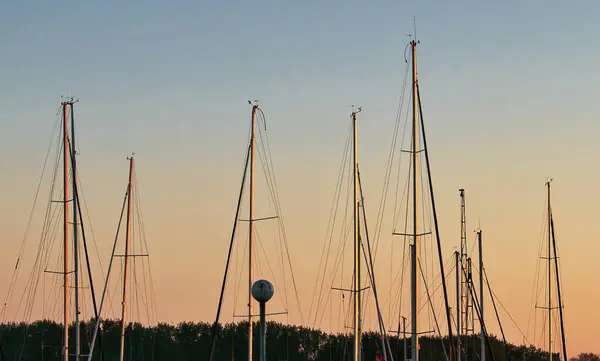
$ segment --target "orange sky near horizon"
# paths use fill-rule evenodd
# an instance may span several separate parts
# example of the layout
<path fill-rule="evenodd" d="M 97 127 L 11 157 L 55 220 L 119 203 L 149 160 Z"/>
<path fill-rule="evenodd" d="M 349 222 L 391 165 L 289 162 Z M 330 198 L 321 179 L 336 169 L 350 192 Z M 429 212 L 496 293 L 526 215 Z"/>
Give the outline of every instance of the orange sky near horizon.
<path fill-rule="evenodd" d="M 545 175 L 550 168 L 553 178 L 553 207 L 560 253 L 568 349 L 571 354 L 597 350 L 593 325 L 600 320 L 600 315 L 592 308 L 600 299 L 593 276 L 597 271 L 595 258 L 600 246 L 590 238 L 590 228 L 583 225 L 593 224 L 594 206 L 600 200 L 597 194 L 585 192 L 592 187 L 591 177 L 580 177 L 590 169 L 561 162 L 562 168 L 547 166 L 560 160 L 560 149 L 551 149 L 546 154 L 538 149 L 537 162 L 516 164 L 512 153 L 485 148 L 476 156 L 464 157 L 467 151 L 460 144 L 448 145 L 443 153 L 435 142 L 439 136 L 430 131 L 430 143 L 444 258 L 450 257 L 459 240 L 459 188 L 466 188 L 469 241 L 474 241 L 471 232 L 480 220 L 483 231 L 485 263 L 494 291 L 523 330 L 527 328 L 532 287 L 545 203 Z M 166 164 L 146 159 L 138 154 L 137 171 L 154 275 L 159 319 L 168 322 L 191 320 L 212 321 L 214 317 L 241 174 L 241 157 L 230 157 L 219 165 L 212 159 L 192 169 L 181 163 Z M 275 169 L 296 278 L 300 291 L 303 312 L 307 315 L 318 265 L 317 255 L 321 251 L 338 161 L 325 162 L 316 152 L 298 157 L 274 156 Z M 94 230 L 105 268 L 126 183 L 127 163 L 124 158 L 111 164 L 86 165 L 86 154 L 79 161 L 86 200 L 90 209 Z M 19 203 L 18 199 L 31 199 L 31 189 L 35 190 L 36 169 L 26 169 L 14 163 L 18 178 L 3 178 L 8 189 L 15 190 L 7 195 L 1 221 L 6 241 L 2 259 L 5 269 L 0 278 L 1 288 L 6 289 L 27 217 L 29 202 Z M 360 159 L 370 223 L 374 222 L 379 200 L 383 162 L 366 152 Z M 378 284 L 387 285 L 391 273 L 389 262 L 380 258 L 377 267 Z M 510 341 L 520 343 L 523 338 L 504 314 L 504 328 Z M 491 333 L 499 334 L 488 299 L 485 311 Z M 391 223 L 382 227 L 381 244 L 390 244 Z M 454 299 L 453 273 L 448 282 L 451 305 Z M 29 242 L 35 245 L 40 229 L 33 227 Z M 537 152 L 525 144 L 512 152 Z M 224 312 L 224 321 L 231 320 L 231 303 Z M 300 323 L 299 315 L 291 312 L 289 322 Z M 108 169 L 115 174 L 110 177 L 97 177 Z M 371 315 L 366 322 L 369 327 L 376 327 Z M 320 176 L 300 179 L 297 173 Z M 167 176 L 178 172 L 176 182 Z M 32 252 L 21 262 L 31 262 Z M 585 289 L 585 297 L 579 297 L 581 289 Z M 164 170 L 156 174 L 155 167 Z M 387 291 L 380 285 L 382 295 Z M 481 159 L 495 159 L 482 163 Z"/>

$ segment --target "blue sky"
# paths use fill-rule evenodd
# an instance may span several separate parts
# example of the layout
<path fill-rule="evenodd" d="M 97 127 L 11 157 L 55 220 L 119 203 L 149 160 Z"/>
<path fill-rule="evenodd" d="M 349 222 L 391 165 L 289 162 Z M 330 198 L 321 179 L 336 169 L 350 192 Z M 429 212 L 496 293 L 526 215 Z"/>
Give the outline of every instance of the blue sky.
<path fill-rule="evenodd" d="M 70 92 L 81 98 L 94 133 L 107 136 L 115 128 L 140 148 L 157 142 L 159 133 L 166 144 L 177 147 L 178 139 L 205 134 L 224 134 L 237 128 L 233 119 L 243 113 L 245 99 L 259 96 L 267 110 L 285 122 L 286 138 L 307 139 L 318 125 L 327 134 L 337 128 L 309 119 L 317 115 L 327 119 L 347 110 L 348 105 L 360 102 L 373 118 L 393 116 L 403 69 L 403 52 L 414 13 L 417 17 L 423 88 L 428 87 L 424 99 L 457 113 L 489 113 L 491 104 L 509 104 L 526 117 L 547 107 L 545 99 L 581 101 L 597 77 L 592 71 L 598 27 L 594 20 L 600 5 L 591 1 L 572 4 L 542 1 L 483 3 L 475 1 L 453 2 L 317 2 L 240 1 L 228 2 L 58 2 L 12 2 L 1 5 L 0 45 L 4 49 L 0 106 L 5 109 L 2 125 L 29 131 L 59 96 Z M 484 124 L 498 132 L 521 121 L 507 118 Z M 465 114 L 466 128 L 477 127 L 480 122 Z M 578 87 L 570 86 L 569 81 L 578 81 Z"/>
<path fill-rule="evenodd" d="M 78 142 L 82 175 L 96 194 L 114 190 L 110 205 L 98 194 L 98 215 L 109 217 L 111 228 L 124 186 L 127 154 L 136 152 L 149 203 L 159 209 L 149 214 L 162 222 L 193 221 L 195 215 L 160 214 L 163 209 L 185 211 L 197 207 L 215 207 L 210 216 L 223 220 L 223 230 L 209 224 L 201 231 L 227 235 L 248 130 L 249 100 L 260 99 L 267 121 L 274 160 L 286 184 L 284 197 L 294 212 L 324 198 L 327 209 L 352 104 L 363 105 L 360 122 L 361 167 L 373 194 L 378 195 L 405 67 L 404 52 L 416 14 L 421 91 L 442 210 L 452 211 L 445 229 L 455 229 L 458 215 L 456 190 L 462 186 L 477 194 L 476 208 L 498 232 L 509 232 L 499 223 L 526 219 L 523 208 L 514 212 L 515 201 L 531 202 L 536 217 L 544 203 L 543 177 L 550 175 L 563 182 L 557 193 L 557 209 L 561 204 L 566 218 L 563 232 L 583 226 L 592 219 L 596 196 L 586 192 L 600 175 L 593 165 L 600 153 L 597 90 L 599 76 L 600 1 L 515 1 L 363 1 L 109 1 L 5 1 L 0 4 L 0 181 L 7 192 L 2 215 L 24 214 L 28 209 L 17 202 L 31 198 L 61 95 L 77 95 Z M 294 192 L 312 193 L 298 178 L 322 174 L 316 199 L 297 199 Z M 24 217 L 4 218 L 3 228 L 12 236 L 21 235 Z M 579 262 L 576 247 L 564 246 L 574 268 Z M 578 349 L 597 347 L 581 338 Z M 197 197 L 191 200 L 184 189 L 194 189 Z M 583 233 L 587 247 L 598 247 Z M 219 248 L 213 256 L 220 260 L 224 251 Z M 534 262 L 535 253 L 522 256 Z M 586 321 L 582 315 L 571 324 Z M 197 250 L 191 241 L 184 246 Z M 581 268 L 573 276 L 584 274 Z"/>

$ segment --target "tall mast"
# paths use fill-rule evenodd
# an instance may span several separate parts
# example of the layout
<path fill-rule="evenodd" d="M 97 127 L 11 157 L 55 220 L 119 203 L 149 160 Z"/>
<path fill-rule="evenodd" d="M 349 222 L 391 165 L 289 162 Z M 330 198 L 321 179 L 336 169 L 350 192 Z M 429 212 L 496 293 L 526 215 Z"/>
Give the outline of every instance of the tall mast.
<path fill-rule="evenodd" d="M 462 313 L 460 317 L 464 317 L 461 323 L 462 329 L 458 330 L 460 337 L 468 335 L 470 319 L 469 319 L 471 308 L 470 300 L 469 283 L 470 279 L 463 276 L 461 271 L 461 286 L 460 291 L 461 297 L 461 301 L 465 306 L 461 305 L 461 309 Z M 468 256 L 467 231 L 466 216 L 466 198 L 464 189 L 459 190 L 461 201 L 461 242 L 460 246 L 461 258 L 461 267 L 467 268 Z"/>
<path fill-rule="evenodd" d="M 419 111 L 420 123 L 421 127 L 423 148 L 428 179 L 428 183 L 435 231 L 436 235 L 438 259 L 440 269 L 440 273 L 442 281 L 442 286 L 444 298 L 444 303 L 448 328 L 448 332 L 450 347 L 450 351 L 449 356 L 451 361 L 454 353 L 453 346 L 452 326 L 450 309 L 446 284 L 443 258 L 438 220 L 435 204 L 435 200 L 433 184 L 431 174 L 431 169 L 429 159 L 425 129 L 418 82 L 416 82 L 416 87 L 413 88 L 413 92 L 416 89 Z M 414 72 L 414 76 L 416 79 L 416 69 Z M 416 68 L 416 60 L 415 60 L 414 68 Z M 416 59 L 416 54 L 412 58 Z"/>
<path fill-rule="evenodd" d="M 354 338 L 353 361 L 360 361 L 361 325 L 361 316 L 360 307 L 361 309 L 360 284 L 361 279 L 360 270 L 360 253 L 359 222 L 359 211 L 358 206 L 359 202 L 358 179 L 358 161 L 357 132 L 356 115 L 362 110 L 359 106 L 358 111 L 352 112 L 353 142 L 353 192 L 354 196 L 353 200 L 354 228 L 354 280 L 353 284 L 354 306 L 354 319 L 353 328 Z"/>
<path fill-rule="evenodd" d="M 464 333 L 465 335 L 468 328 L 468 302 L 466 298 L 468 297 L 467 284 L 467 277 L 463 277 L 463 272 L 461 271 L 459 276 L 460 284 L 460 301 L 461 303 L 460 308 L 461 312 L 459 316 L 461 319 L 459 327 L 457 331 L 459 339 L 460 341 Z M 460 199 L 461 228 L 460 245 L 460 261 L 459 265 L 461 269 L 466 266 L 467 251 L 466 218 L 466 202 L 464 189 L 459 189 Z M 460 355 L 459 361 L 463 357 Z M 460 352 L 463 352 L 462 347 Z M 465 307 L 463 309 L 463 302 Z"/>
<path fill-rule="evenodd" d="M 552 280 L 551 277 L 551 217 L 550 187 L 551 178 L 546 182 L 547 190 L 547 211 L 548 233 L 548 246 L 547 250 L 548 270 L 548 341 L 549 361 L 552 361 L 552 305 L 551 294 L 552 296 L 551 287 Z"/>
<path fill-rule="evenodd" d="M 73 210 L 73 249 L 74 267 L 73 271 L 74 275 L 74 287 L 75 309 L 75 325 L 76 351 L 75 353 L 76 361 L 79 361 L 81 352 L 81 339 L 79 313 L 80 309 L 79 304 L 79 259 L 78 236 L 78 208 L 76 203 L 78 199 L 77 183 L 76 151 L 74 113 L 73 107 L 74 103 L 74 99 L 70 98 L 68 102 L 70 110 L 71 124 L 71 139 L 70 137 L 71 149 L 72 189 L 74 205 Z"/>
<path fill-rule="evenodd" d="M 467 299 L 467 309 L 465 310 L 467 314 L 465 329 L 468 336 L 469 332 L 474 333 L 474 316 L 476 315 L 476 311 L 474 309 L 474 303 L 475 301 L 473 295 L 472 289 L 474 289 L 472 274 L 472 258 L 468 256 L 467 261 L 467 282 L 465 290 L 467 294 L 466 301 Z"/>
<path fill-rule="evenodd" d="M 551 225 L 552 239 L 554 256 L 555 270 L 556 280 L 557 284 L 558 304 L 561 332 L 561 333 L 563 360 L 568 360 L 566 348 L 565 334 L 564 330 L 563 309 L 562 297 L 560 283 L 559 271 L 557 250 L 556 247 L 556 240 L 554 230 L 554 225 L 552 213 L 550 219 Z"/>
<path fill-rule="evenodd" d="M 69 102 L 61 102 L 63 109 L 63 252 L 63 320 L 64 324 L 63 347 L 63 360 L 68 361 L 69 355 L 69 291 L 69 237 L 68 233 L 69 211 L 68 201 L 69 191 L 68 187 L 69 159 L 69 141 L 68 124 Z"/>
<path fill-rule="evenodd" d="M 477 233 L 479 254 L 479 259 L 480 291 L 479 289 L 480 297 L 480 306 L 479 304 L 480 312 L 480 335 L 481 347 L 480 345 L 481 353 L 481 361 L 485 361 L 485 357 L 486 353 L 485 348 L 485 336 L 483 324 L 484 312 L 484 293 L 483 289 L 484 285 L 484 277 L 482 251 L 482 231 L 478 229 Z"/>
<path fill-rule="evenodd" d="M 461 361 L 462 356 L 461 343 L 461 332 L 460 334 L 461 326 L 461 319 L 462 315 L 461 306 L 461 275 L 462 271 L 461 262 L 460 258 L 461 256 L 459 251 L 455 251 L 456 285 L 456 305 L 457 309 L 456 312 L 457 334 L 457 360 Z"/>
<path fill-rule="evenodd" d="M 127 276 L 129 260 L 129 246 L 131 230 L 131 218 L 132 192 L 133 188 L 132 185 L 134 166 L 134 159 L 133 156 L 128 158 L 130 162 L 129 177 L 127 197 L 127 210 L 126 233 L 124 255 L 123 287 L 122 297 L 121 324 L 120 347 L 120 361 L 124 361 L 125 333 L 126 300 L 127 280 Z"/>
<path fill-rule="evenodd" d="M 419 298 L 418 266 L 419 253 L 418 228 L 418 185 L 418 126 L 419 126 L 417 113 L 418 108 L 417 73 L 416 40 L 410 42 L 412 50 L 413 105 L 412 153 L 413 182 L 413 250 L 415 257 L 414 262 L 411 263 L 411 326 L 412 346 L 411 348 L 413 361 L 418 361 L 418 315 L 419 311 L 418 302 Z"/>
<path fill-rule="evenodd" d="M 252 107 L 251 133 L 250 148 L 250 189 L 249 222 L 249 249 L 248 298 L 248 320 L 249 324 L 248 345 L 248 360 L 252 361 L 253 331 L 252 309 L 253 309 L 252 287 L 253 283 L 253 268 L 254 224 L 254 196 L 255 154 L 255 133 L 258 104 L 253 104 Z"/>

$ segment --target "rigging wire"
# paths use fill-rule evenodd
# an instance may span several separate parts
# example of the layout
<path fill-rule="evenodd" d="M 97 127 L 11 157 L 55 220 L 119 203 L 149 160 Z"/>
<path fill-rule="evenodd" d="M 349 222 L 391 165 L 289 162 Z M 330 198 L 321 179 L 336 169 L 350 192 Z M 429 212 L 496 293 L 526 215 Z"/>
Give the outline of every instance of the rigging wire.
<path fill-rule="evenodd" d="M 95 321 L 94 330 L 88 356 L 88 361 L 91 361 L 95 343 L 95 340 L 97 336 L 99 327 L 101 320 L 102 311 L 105 297 L 109 286 L 109 279 L 113 263 L 120 230 L 130 190 L 130 188 L 128 185 L 122 205 L 121 212 L 118 223 L 116 233 L 114 240 L 110 259 L 107 271 L 104 288 L 103 290 L 99 308 L 99 314 Z"/>
<path fill-rule="evenodd" d="M 265 158 L 267 162 L 267 167 L 265 168 L 270 170 L 270 183 L 273 190 L 273 204 L 277 213 L 277 220 L 279 224 L 282 238 L 287 258 L 287 262 L 290 269 L 290 275 L 293 287 L 301 322 L 303 322 L 304 318 L 300 301 L 294 273 L 292 265 L 287 237 L 284 225 L 284 221 L 277 184 L 276 181 L 270 146 L 266 132 L 266 118 L 262 109 L 258 108 L 259 113 L 264 125 L 265 132 L 263 144 L 263 152 L 266 146 Z M 259 127 L 259 135 L 262 133 Z"/>
<path fill-rule="evenodd" d="M 231 233 L 231 240 L 229 243 L 229 250 L 227 253 L 227 260 L 225 264 L 225 273 L 223 276 L 223 281 L 221 287 L 221 293 L 219 296 L 219 304 L 217 307 L 217 315 L 213 324 L 212 331 L 212 337 L 211 346 L 209 354 L 209 361 L 211 361 L 213 357 L 217 334 L 217 328 L 219 324 L 219 320 L 221 313 L 221 309 L 223 302 L 223 297 L 225 293 L 225 287 L 227 283 L 227 274 L 229 270 L 229 263 L 231 259 L 231 254 L 235 238 L 237 227 L 240 209 L 242 205 L 242 198 L 244 194 L 244 186 L 246 183 L 246 177 L 248 166 L 248 161 L 250 157 L 250 144 L 248 144 L 246 155 L 246 159 L 244 163 L 244 172 L 242 176 L 242 184 L 240 187 L 240 193 L 233 223 L 233 229 Z M 237 292 L 235 292 L 235 298 L 237 298 Z"/>
<path fill-rule="evenodd" d="M 343 270 L 343 266 L 345 261 L 345 252 L 348 241 L 353 230 L 353 220 L 350 215 L 350 194 L 352 190 L 352 178 L 348 177 L 347 180 L 346 197 L 344 218 L 342 222 L 342 227 L 339 240 L 338 250 L 332 269 L 331 281 L 329 284 L 329 289 L 327 296 L 331 295 L 334 288 L 335 280 L 338 273 L 340 273 L 340 283 L 343 284 L 344 280 L 344 275 L 339 270 Z M 314 325 L 321 324 L 324 316 L 324 312 L 322 312 L 318 322 L 316 320 Z M 327 297 L 324 307 L 317 307 L 317 311 L 320 309 L 324 309 L 327 303 L 331 301 L 331 297 Z M 346 318 L 350 319 L 350 302 L 349 300 Z M 350 280 L 350 285 L 352 286 L 355 280 L 353 275 Z M 349 156 L 348 159 L 348 165 L 351 161 Z M 323 273 L 323 277 L 325 277 L 326 273 Z M 350 168 L 349 164 L 348 169 Z"/>
<path fill-rule="evenodd" d="M 452 323 L 451 323 L 448 297 L 445 279 L 444 268 L 441 245 L 441 241 L 435 204 L 434 190 L 432 181 L 429 154 L 427 144 L 424 120 L 421 99 L 419 84 L 415 84 L 417 96 L 422 138 L 425 161 L 428 176 L 429 190 L 436 240 L 437 242 L 438 260 L 440 268 L 440 273 L 442 277 L 442 282 L 444 302 L 444 307 L 446 314 L 450 350 L 450 354 L 452 354 L 454 347 L 454 342 L 452 334 Z"/>
<path fill-rule="evenodd" d="M 409 64 L 406 63 L 403 82 L 401 93 L 398 103 L 397 110 L 396 121 L 394 125 L 392 140 L 390 147 L 384 180 L 380 198 L 380 204 L 377 217 L 374 236 L 374 253 L 376 258 L 383 220 L 384 215 L 387 202 L 387 197 L 391 175 L 392 166 L 393 166 L 396 149 L 398 134 L 400 123 L 401 115 L 404 104 L 405 95 L 407 87 L 409 68 Z M 403 143 L 407 127 L 407 123 L 406 120 L 401 140 L 401 144 Z M 394 216 L 396 213 L 397 204 L 394 204 Z M 399 170 L 400 168 L 400 163 L 401 159 L 399 157 Z M 407 119 L 408 117 L 408 111 L 407 113 Z"/>
<path fill-rule="evenodd" d="M 542 212 L 541 222 L 542 226 L 540 227 L 539 246 L 537 257 L 538 261 L 536 264 L 535 273 L 531 298 L 530 304 L 530 308 L 528 317 L 526 333 L 529 334 L 529 330 L 531 325 L 531 318 L 533 313 L 534 323 L 534 333 L 533 340 L 536 340 L 537 311 L 536 313 L 537 303 L 540 294 L 542 290 L 542 285 L 543 284 L 539 283 L 541 262 L 539 260 L 542 258 L 542 255 L 544 243 L 544 235 L 546 228 L 547 223 L 544 219 L 546 218 L 547 210 L 547 199 Z"/>
<path fill-rule="evenodd" d="M 28 339 L 28 332 L 34 304 L 33 300 L 37 291 L 41 277 L 42 272 L 42 268 L 47 262 L 55 239 L 52 235 L 57 233 L 59 222 L 56 222 L 54 228 L 52 228 L 52 219 L 58 220 L 58 206 L 53 213 L 51 201 L 49 201 L 46 208 L 46 212 L 37 252 L 32 269 L 24 290 L 17 307 L 13 321 L 14 323 L 24 301 L 23 320 L 27 323 L 24 337 L 19 354 L 19 359 L 21 359 Z M 53 176 L 49 192 L 49 199 L 51 200 L 54 192 L 54 187 L 60 161 L 58 154 L 62 151 L 62 143 L 57 136 L 58 147 L 57 145 L 57 155 L 55 165 L 53 171 Z"/>
<path fill-rule="evenodd" d="M 88 275 L 88 281 L 93 305 L 94 317 L 98 318 L 98 313 L 93 280 L 89 256 L 82 213 L 81 210 L 80 197 L 83 193 L 81 189 L 78 186 L 78 174 L 76 170 L 76 158 L 75 150 L 72 144 L 73 141 L 67 137 L 67 139 L 71 164 L 71 178 L 74 192 L 72 203 L 78 217 L 77 221 L 81 227 L 82 239 L 84 248 L 85 262 Z M 99 334 L 99 346 L 101 350 L 101 356 L 103 361 L 105 360 L 102 339 L 102 333 Z M 83 307 L 74 311 L 79 313 L 81 309 L 85 312 L 85 293 L 82 293 L 82 301 Z M 75 272 L 76 282 L 80 277 L 80 269 L 76 269 Z M 75 233 L 73 241 L 76 248 L 79 240 Z M 77 251 L 75 256 L 76 260 L 80 262 L 77 258 L 81 258 L 81 253 Z M 100 258 L 99 256 L 100 266 L 102 265 Z M 86 213 L 88 216 L 89 221 L 89 213 Z M 70 114 L 73 118 L 73 113 Z"/>
<path fill-rule="evenodd" d="M 139 225 L 140 242 L 141 252 L 147 254 L 147 257 L 142 257 L 141 261 L 143 270 L 147 270 L 148 274 L 146 286 L 146 273 L 144 273 L 144 286 L 147 302 L 150 305 L 148 311 L 148 323 L 151 325 L 159 321 L 159 317 L 156 299 L 156 294 L 154 286 L 155 282 L 153 277 L 148 243 L 146 233 L 145 223 L 143 213 L 143 208 L 141 204 L 141 194 L 139 188 L 139 184 L 137 180 L 137 170 L 134 168 L 134 180 L 133 185 L 135 197 L 134 196 L 136 214 Z M 149 315 L 151 311 L 153 314 Z"/>
<path fill-rule="evenodd" d="M 487 286 L 494 310 L 500 330 L 503 341 L 505 345 L 506 353 L 506 360 L 510 360 L 510 350 L 507 343 L 503 327 L 500 318 L 496 305 L 494 296 L 493 295 L 485 267 L 484 266 L 483 271 L 484 275 Z M 482 277 L 482 275 L 479 276 Z M 480 296 L 483 297 L 483 295 Z"/>
<path fill-rule="evenodd" d="M 234 292 L 233 299 L 232 316 L 235 320 L 236 310 L 238 303 L 240 289 L 240 285 L 242 281 L 242 273 L 245 267 L 241 267 L 241 263 L 245 260 L 249 242 L 249 234 L 247 234 L 243 242 L 241 242 L 244 246 L 242 255 L 240 259 L 240 244 L 238 231 L 231 236 L 230 244 L 232 241 L 235 245 L 235 251 L 233 263 L 234 266 L 233 273 L 236 277 L 234 280 Z M 250 126 L 248 129 L 246 151 L 242 161 L 242 165 L 244 168 L 242 184 L 239 188 L 245 187 L 246 177 L 248 170 L 248 164 L 250 157 L 250 151 L 252 139 L 251 140 L 252 130 Z M 233 227 L 237 227 L 237 223 L 239 222 L 239 213 L 234 219 L 234 223 Z M 238 207 L 240 210 L 243 195 L 240 193 L 238 200 L 239 204 Z"/>
<path fill-rule="evenodd" d="M 342 183 L 344 179 L 345 172 L 349 157 L 348 155 L 351 142 L 351 123 L 348 128 L 348 135 L 346 139 L 345 145 L 339 170 L 331 208 L 330 211 L 325 237 L 325 241 L 322 248 L 318 271 L 313 290 L 313 296 L 309 312 L 309 319 L 313 313 L 314 308 L 314 318 L 313 325 L 316 325 L 319 310 L 323 295 L 323 289 L 325 281 L 331 246 L 333 239 L 333 235 L 337 218 L 337 214 L 339 206 L 340 196 L 342 189 Z M 347 204 L 345 208 L 347 211 Z"/>
<path fill-rule="evenodd" d="M 36 207 L 41 187 L 47 164 L 57 130 L 57 128 L 61 121 L 60 112 L 61 107 L 58 108 L 57 115 L 57 119 L 55 120 L 51 134 L 51 138 L 48 145 L 41 172 L 33 201 L 30 209 L 30 213 L 24 234 L 13 271 L 6 298 L 4 303 L 0 312 L 0 319 L 3 323 L 5 320 L 8 304 L 11 302 L 14 292 L 20 269 L 20 264 L 23 260 L 23 256 L 27 242 L 30 229 L 33 218 L 34 211 Z"/>
<path fill-rule="evenodd" d="M 486 268 L 484 267 L 483 271 L 483 276 L 487 285 L 492 299 L 492 302 L 494 305 L 496 300 L 502 308 L 513 323 L 513 324 L 517 329 L 526 342 L 531 344 L 529 340 L 526 335 L 519 326 L 510 313 L 505 307 L 498 296 L 491 287 L 488 277 Z M 478 276 L 482 277 L 477 267 L 473 268 Z M 500 325 L 501 331 L 503 326 Z"/>
<path fill-rule="evenodd" d="M 367 256 L 367 252 L 364 252 L 364 245 L 361 239 L 359 239 L 363 250 L 367 270 L 376 304 L 378 320 L 382 342 L 382 350 L 384 350 L 384 360 L 388 361 L 385 352 L 387 345 L 387 351 L 391 360 L 393 361 L 393 357 L 382 315 L 377 293 L 375 278 L 375 272 L 369 237 L 368 230 L 368 224 L 366 214 L 366 208 L 364 202 L 364 197 L 358 164 L 356 164 L 357 169 L 356 169 L 360 194 L 360 202 L 362 207 L 362 211 L 364 223 L 364 227 L 367 245 L 368 257 Z"/>
<path fill-rule="evenodd" d="M 435 314 L 435 311 L 433 303 L 431 299 L 431 296 L 428 288 L 426 280 L 424 284 L 429 305 L 431 306 L 431 311 L 433 314 L 434 319 L 435 323 L 435 327 L 437 332 L 440 337 L 440 341 L 442 345 L 442 348 L 444 352 L 444 355 L 447 361 L 448 361 L 448 355 L 444 346 L 444 343 L 437 318 Z M 425 280 L 425 274 L 423 271 L 422 265 L 419 261 L 419 268 L 421 275 L 421 277 Z"/>

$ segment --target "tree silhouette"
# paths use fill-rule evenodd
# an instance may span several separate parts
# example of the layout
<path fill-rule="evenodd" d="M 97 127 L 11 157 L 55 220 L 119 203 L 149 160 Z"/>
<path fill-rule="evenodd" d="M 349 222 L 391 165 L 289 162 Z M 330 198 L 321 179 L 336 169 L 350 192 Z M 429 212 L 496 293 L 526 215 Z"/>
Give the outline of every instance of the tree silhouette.
<path fill-rule="evenodd" d="M 135 323 L 128 324 L 126 328 L 125 361 L 183 361 L 205 359 L 211 347 L 211 324 L 207 323 L 182 322 L 177 325 L 171 325 L 163 323 L 150 327 Z M 316 329 L 268 322 L 267 327 L 267 361 L 349 361 L 352 342 L 352 336 L 345 334 L 328 334 Z M 31 323 L 14 323 L 0 324 L 0 341 L 2 361 L 30 360 L 35 361 L 61 361 L 62 326 L 52 321 L 44 320 Z M 247 361 L 247 344 L 248 322 L 219 325 L 214 361 Z M 532 346 L 517 346 L 510 344 L 506 346 L 497 338 L 492 336 L 490 341 L 496 361 L 544 361 L 548 359 L 547 353 Z M 120 325 L 118 320 L 103 320 L 101 324 L 103 331 L 103 343 L 106 361 L 118 360 L 120 343 Z M 444 339 L 437 337 L 420 337 L 422 361 L 438 361 L 444 359 Z M 381 350 L 380 336 L 372 332 L 363 333 L 362 348 L 365 361 L 374 361 Z M 82 323 L 82 353 L 88 354 L 94 319 Z M 402 338 L 390 337 L 390 346 L 395 360 L 402 361 L 404 352 Z M 472 336 L 464 344 L 470 346 L 466 351 L 477 359 L 480 352 L 478 336 Z M 592 353 L 583 353 L 568 361 L 600 361 L 600 357 Z M 254 337 L 254 353 L 258 354 L 258 337 Z M 101 361 L 97 348 L 92 361 Z M 70 349 L 75 351 L 74 338 L 70 338 Z M 506 347 L 508 347 L 511 360 L 506 360 Z M 258 324 L 253 331 L 258 335 Z M 72 325 L 70 332 L 75 332 Z M 560 358 L 558 354 L 552 357 Z"/>

